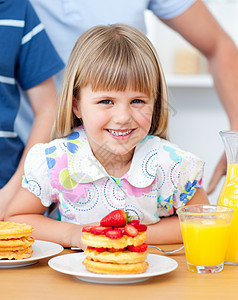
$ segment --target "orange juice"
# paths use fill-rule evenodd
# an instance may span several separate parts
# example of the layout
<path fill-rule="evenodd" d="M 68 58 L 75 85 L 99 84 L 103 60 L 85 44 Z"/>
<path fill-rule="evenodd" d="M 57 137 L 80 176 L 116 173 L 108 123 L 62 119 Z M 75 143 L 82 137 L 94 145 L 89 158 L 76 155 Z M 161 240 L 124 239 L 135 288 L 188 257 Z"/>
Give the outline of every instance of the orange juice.
<path fill-rule="evenodd" d="M 230 224 L 220 219 L 219 220 L 205 219 L 198 219 L 194 220 L 189 220 L 180 222 L 181 226 L 186 256 L 187 262 L 190 264 L 198 266 L 215 266 L 223 263 L 227 248 L 227 243 L 229 238 L 230 230 Z"/>
<path fill-rule="evenodd" d="M 228 164 L 226 179 L 223 188 L 219 197 L 218 204 L 233 207 L 235 210 L 232 221 L 230 239 L 228 245 L 227 254 L 226 252 L 225 262 L 236 263 L 238 263 L 238 163 L 233 163 L 235 164 Z"/>

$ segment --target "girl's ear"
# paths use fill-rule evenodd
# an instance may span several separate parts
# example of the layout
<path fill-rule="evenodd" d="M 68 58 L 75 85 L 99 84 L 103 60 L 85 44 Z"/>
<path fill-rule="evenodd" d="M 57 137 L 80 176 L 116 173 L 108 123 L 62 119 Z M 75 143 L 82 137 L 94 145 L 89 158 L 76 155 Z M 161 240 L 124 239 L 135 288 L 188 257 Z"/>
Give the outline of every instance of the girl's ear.
<path fill-rule="evenodd" d="M 79 100 L 77 100 L 73 95 L 72 108 L 73 106 L 73 111 L 76 117 L 80 119 L 81 117 L 81 113 L 80 109 Z"/>

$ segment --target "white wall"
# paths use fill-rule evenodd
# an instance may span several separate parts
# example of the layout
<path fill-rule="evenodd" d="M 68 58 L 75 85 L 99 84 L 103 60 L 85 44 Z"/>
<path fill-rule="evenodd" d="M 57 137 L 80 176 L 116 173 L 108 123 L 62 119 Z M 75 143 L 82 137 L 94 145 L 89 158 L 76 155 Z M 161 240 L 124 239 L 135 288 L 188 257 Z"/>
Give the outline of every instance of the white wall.
<path fill-rule="evenodd" d="M 206 188 L 217 163 L 224 149 L 219 133 L 220 130 L 228 129 L 228 121 L 225 113 L 213 89 L 211 88 L 169 88 L 170 98 L 170 102 L 173 109 L 170 115 L 170 120 L 169 133 L 171 141 L 181 146 L 185 150 L 189 151 L 195 154 L 205 161 L 204 187 Z M 216 204 L 223 182 L 209 198 L 210 202 Z"/>
<path fill-rule="evenodd" d="M 170 140 L 178 145 L 185 150 L 192 152 L 205 161 L 204 187 L 206 188 L 217 163 L 224 149 L 219 133 L 220 130 L 229 129 L 229 123 L 225 112 L 220 102 L 212 85 L 206 84 L 200 87 L 190 87 L 186 85 L 186 80 L 180 87 L 170 83 L 169 79 L 174 70 L 174 56 L 175 50 L 179 47 L 190 47 L 180 36 L 168 28 L 149 12 L 146 15 L 148 31 L 148 35 L 158 51 L 165 74 L 168 81 L 171 108 L 170 113 L 170 119 L 169 132 Z M 231 0 L 224 5 L 224 1 L 209 1 L 209 6 L 212 11 L 226 30 L 238 45 L 238 23 L 237 19 L 238 13 L 238 1 Z M 214 204 L 216 203 L 221 189 L 225 180 L 223 179 L 214 193 L 209 198 L 210 202 Z"/>

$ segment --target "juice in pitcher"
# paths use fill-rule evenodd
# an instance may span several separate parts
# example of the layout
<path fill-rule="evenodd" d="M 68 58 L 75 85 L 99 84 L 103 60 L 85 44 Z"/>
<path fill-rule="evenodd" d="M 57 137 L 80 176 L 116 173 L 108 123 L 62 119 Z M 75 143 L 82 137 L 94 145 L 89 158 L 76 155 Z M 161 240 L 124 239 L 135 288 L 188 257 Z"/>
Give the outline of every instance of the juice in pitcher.
<path fill-rule="evenodd" d="M 229 238 L 228 248 L 226 253 L 225 262 L 227 263 L 238 264 L 238 163 L 232 163 L 228 165 L 226 179 L 223 188 L 219 197 L 218 204 L 233 207 L 235 210 L 232 221 L 230 239 Z"/>
<path fill-rule="evenodd" d="M 224 144 L 226 154 L 227 162 L 227 173 L 225 182 L 222 190 L 218 200 L 218 204 L 222 205 L 229 206 L 235 209 L 235 214 L 234 212 L 231 228 L 231 233 L 227 252 L 225 262 L 233 264 L 238 264 L 238 131 L 221 131 L 220 135 Z"/>

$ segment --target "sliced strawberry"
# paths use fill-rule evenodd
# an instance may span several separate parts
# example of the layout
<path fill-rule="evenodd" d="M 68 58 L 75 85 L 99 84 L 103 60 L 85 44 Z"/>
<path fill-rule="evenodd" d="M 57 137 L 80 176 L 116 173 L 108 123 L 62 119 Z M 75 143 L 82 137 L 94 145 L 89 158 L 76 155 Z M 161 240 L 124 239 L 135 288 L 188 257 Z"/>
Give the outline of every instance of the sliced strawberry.
<path fill-rule="evenodd" d="M 132 245 L 128 246 L 128 250 L 132 252 L 145 252 L 147 249 L 147 244 L 144 243 L 138 246 L 134 246 Z"/>
<path fill-rule="evenodd" d="M 144 224 L 138 224 L 136 227 L 139 232 L 142 232 L 147 230 L 147 226 Z"/>
<path fill-rule="evenodd" d="M 107 251 L 107 248 L 101 247 L 95 247 L 95 250 L 100 253 L 103 252 Z"/>
<path fill-rule="evenodd" d="M 102 252 L 108 251 L 107 250 L 107 248 L 99 247 L 97 247 L 87 246 L 87 249 L 97 250 L 96 251 L 101 253 Z"/>
<path fill-rule="evenodd" d="M 120 227 L 126 225 L 126 224 L 128 220 L 128 214 L 122 210 L 118 209 L 111 212 L 101 220 L 100 224 L 101 226 L 105 226 Z"/>
<path fill-rule="evenodd" d="M 86 226 L 82 228 L 82 232 L 91 232 L 91 229 L 95 226 Z"/>
<path fill-rule="evenodd" d="M 138 231 L 133 225 L 127 224 L 125 227 L 125 234 L 131 237 L 135 237 L 137 236 L 139 232 Z"/>
<path fill-rule="evenodd" d="M 139 220 L 133 220 L 129 223 L 127 224 L 132 225 L 140 232 L 145 231 L 147 230 L 147 226 L 144 224 L 140 224 Z"/>
<path fill-rule="evenodd" d="M 138 220 L 133 220 L 129 223 L 127 224 L 133 225 L 136 229 L 137 227 L 136 226 L 140 224 L 140 221 Z"/>
<path fill-rule="evenodd" d="M 123 227 L 116 227 L 113 229 L 122 233 L 123 236 L 125 233 L 125 228 Z"/>
<path fill-rule="evenodd" d="M 123 237 L 123 235 L 120 231 L 114 230 L 110 230 L 106 232 L 105 236 L 111 239 L 117 239 Z"/>
<path fill-rule="evenodd" d="M 92 234 L 98 235 L 102 235 L 106 234 L 107 231 L 112 230 L 112 227 L 97 226 L 93 226 L 90 231 Z"/>

